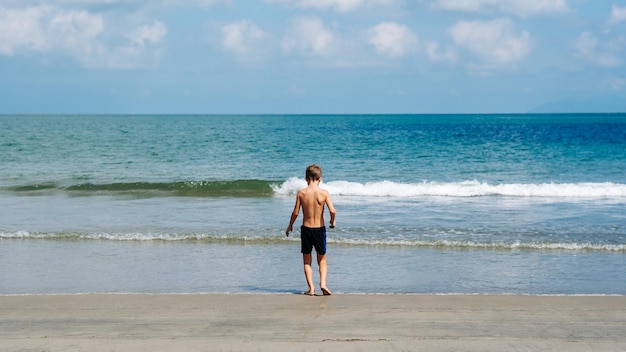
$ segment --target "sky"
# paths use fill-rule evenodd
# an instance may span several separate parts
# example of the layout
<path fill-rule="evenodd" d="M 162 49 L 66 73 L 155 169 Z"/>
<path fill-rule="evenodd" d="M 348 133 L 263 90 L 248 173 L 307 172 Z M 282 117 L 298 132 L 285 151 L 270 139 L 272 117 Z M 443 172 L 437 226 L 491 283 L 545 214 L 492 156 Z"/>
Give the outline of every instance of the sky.
<path fill-rule="evenodd" d="M 385 114 L 600 112 L 626 112 L 626 0 L 204 0 L 0 0 L 0 114 Z"/>

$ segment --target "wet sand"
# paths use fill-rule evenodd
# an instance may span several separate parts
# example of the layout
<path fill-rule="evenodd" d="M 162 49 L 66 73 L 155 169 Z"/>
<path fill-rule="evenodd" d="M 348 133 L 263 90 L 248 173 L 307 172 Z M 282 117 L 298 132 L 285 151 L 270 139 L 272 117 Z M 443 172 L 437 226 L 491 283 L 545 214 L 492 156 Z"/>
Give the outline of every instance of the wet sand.
<path fill-rule="evenodd" d="M 0 351 L 407 351 L 411 350 L 448 351 L 626 351 L 626 296 L 422 295 L 340 295 L 311 297 L 291 294 L 199 294 L 177 295 L 111 294 L 88 294 L 84 295 L 50 295 L 0 296 Z"/>

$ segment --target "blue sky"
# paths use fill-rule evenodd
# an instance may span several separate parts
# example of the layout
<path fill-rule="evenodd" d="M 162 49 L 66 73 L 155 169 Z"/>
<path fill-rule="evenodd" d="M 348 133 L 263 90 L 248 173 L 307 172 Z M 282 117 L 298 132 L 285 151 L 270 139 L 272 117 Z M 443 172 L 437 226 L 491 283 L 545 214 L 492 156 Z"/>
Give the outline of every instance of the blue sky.
<path fill-rule="evenodd" d="M 626 1 L 582 0 L 153 0 L 0 0 L 0 113 L 207 113 L 211 114 L 332 113 L 515 113 L 538 112 L 626 112 Z"/>

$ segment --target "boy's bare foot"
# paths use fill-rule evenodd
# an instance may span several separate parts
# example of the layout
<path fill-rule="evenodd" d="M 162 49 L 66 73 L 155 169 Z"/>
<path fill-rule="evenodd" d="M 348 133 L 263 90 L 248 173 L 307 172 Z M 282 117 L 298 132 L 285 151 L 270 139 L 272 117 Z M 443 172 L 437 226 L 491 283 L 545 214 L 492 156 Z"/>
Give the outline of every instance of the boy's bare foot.
<path fill-rule="evenodd" d="M 330 295 L 333 293 L 325 287 L 322 287 L 321 290 L 324 296 Z"/>
<path fill-rule="evenodd" d="M 315 296 L 315 292 L 313 291 L 305 291 L 307 292 L 302 292 L 303 295 L 314 296 Z"/>

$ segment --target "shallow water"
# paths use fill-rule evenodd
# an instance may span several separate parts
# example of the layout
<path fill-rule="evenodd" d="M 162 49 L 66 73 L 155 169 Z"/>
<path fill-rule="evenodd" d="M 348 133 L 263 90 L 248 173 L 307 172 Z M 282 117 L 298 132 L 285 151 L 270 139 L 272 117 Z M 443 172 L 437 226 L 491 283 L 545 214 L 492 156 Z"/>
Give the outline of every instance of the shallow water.
<path fill-rule="evenodd" d="M 284 236 L 297 189 L 305 184 L 302 176 L 307 165 L 317 161 L 324 169 L 323 187 L 329 190 L 338 211 L 338 228 L 329 231 L 329 286 L 337 292 L 392 293 L 626 294 L 626 115 L 487 115 L 307 116 L 0 116 L 3 133 L 0 138 L 0 266 L 12 269 L 0 272 L 0 294 L 106 292 L 297 292 L 305 289 L 298 238 Z"/>

